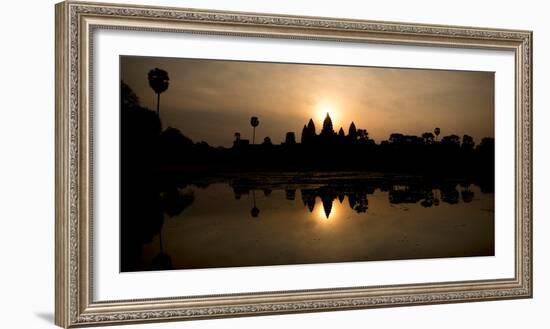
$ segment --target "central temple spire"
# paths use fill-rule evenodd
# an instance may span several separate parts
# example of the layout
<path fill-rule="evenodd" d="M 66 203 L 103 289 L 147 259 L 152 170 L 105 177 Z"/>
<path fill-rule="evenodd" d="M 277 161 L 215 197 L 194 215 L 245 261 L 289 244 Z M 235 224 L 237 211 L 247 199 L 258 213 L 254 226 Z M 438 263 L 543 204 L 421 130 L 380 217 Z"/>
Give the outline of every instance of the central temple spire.
<path fill-rule="evenodd" d="M 325 119 L 324 119 L 322 128 L 321 135 L 327 136 L 331 136 L 335 134 L 333 127 L 332 119 L 331 119 L 329 114 L 328 111 Z"/>

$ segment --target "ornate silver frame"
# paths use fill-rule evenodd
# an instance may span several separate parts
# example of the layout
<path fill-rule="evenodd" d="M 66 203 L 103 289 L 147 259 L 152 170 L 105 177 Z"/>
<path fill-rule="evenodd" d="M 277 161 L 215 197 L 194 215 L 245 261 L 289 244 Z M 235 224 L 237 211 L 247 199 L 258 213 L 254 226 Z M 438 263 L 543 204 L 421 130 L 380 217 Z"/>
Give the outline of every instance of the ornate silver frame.
<path fill-rule="evenodd" d="M 532 298 L 532 31 L 525 31 L 383 22 L 214 11 L 65 1 L 56 5 L 56 272 L 55 324 L 67 328 L 81 326 L 164 321 L 351 309 L 523 298 Z M 93 302 L 91 291 L 91 229 L 92 225 L 91 192 L 91 103 L 90 64 L 91 34 L 98 28 L 169 31 L 277 38 L 362 42 L 488 49 L 504 49 L 514 51 L 516 76 L 515 97 L 516 120 L 515 141 L 516 154 L 515 273 L 513 278 L 475 281 L 345 288 L 241 294 L 160 299 Z"/>

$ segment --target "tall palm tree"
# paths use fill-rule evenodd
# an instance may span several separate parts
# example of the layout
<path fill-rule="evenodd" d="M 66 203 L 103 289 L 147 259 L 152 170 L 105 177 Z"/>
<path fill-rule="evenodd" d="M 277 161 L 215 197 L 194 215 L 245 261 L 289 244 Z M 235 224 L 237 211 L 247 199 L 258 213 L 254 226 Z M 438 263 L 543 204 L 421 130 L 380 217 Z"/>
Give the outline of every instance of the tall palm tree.
<path fill-rule="evenodd" d="M 149 85 L 154 91 L 157 95 L 157 117 L 159 114 L 160 94 L 167 90 L 169 85 L 169 77 L 167 72 L 158 68 L 156 68 L 149 71 L 148 76 Z"/>
<path fill-rule="evenodd" d="M 436 127 L 434 130 L 434 133 L 436 137 L 436 142 L 437 140 L 437 139 L 440 134 L 440 128 Z"/>
<path fill-rule="evenodd" d="M 168 254 L 165 253 L 163 249 L 162 234 L 162 228 L 159 233 L 159 254 L 153 258 L 152 263 L 152 268 L 155 270 L 168 270 L 172 269 L 172 265 L 171 258 Z"/>
<path fill-rule="evenodd" d="M 253 133 L 252 144 L 255 144 L 255 128 L 259 125 L 259 121 L 258 117 L 253 116 L 250 120 L 250 124 L 252 125 L 253 129 Z"/>

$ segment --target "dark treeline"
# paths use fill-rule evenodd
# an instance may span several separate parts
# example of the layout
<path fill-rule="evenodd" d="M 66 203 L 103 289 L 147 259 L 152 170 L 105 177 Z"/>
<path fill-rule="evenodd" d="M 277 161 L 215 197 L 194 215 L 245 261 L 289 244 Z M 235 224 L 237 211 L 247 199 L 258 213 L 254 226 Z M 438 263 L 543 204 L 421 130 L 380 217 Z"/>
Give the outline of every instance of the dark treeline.
<path fill-rule="evenodd" d="M 427 132 L 418 137 L 396 133 L 391 134 L 388 139 L 378 144 L 371 140 L 366 129 L 357 129 L 352 121 L 346 133 L 341 127 L 337 133 L 328 114 L 319 132 L 312 120 L 303 127 L 299 141 L 294 132 L 288 132 L 285 137 L 285 141 L 277 145 L 271 142 L 271 137 L 265 137 L 262 143 L 252 144 L 248 139 L 242 139 L 240 133 L 235 133 L 232 148 L 210 146 L 206 141 L 194 142 L 179 130 L 171 127 L 163 129 L 157 113 L 140 106 L 137 96 L 122 82 L 121 105 L 123 124 L 126 128 L 127 148 L 135 147 L 142 157 L 138 162 L 166 170 L 184 171 L 189 173 L 273 171 L 366 171 L 389 172 L 459 177 L 466 176 L 492 177 L 494 170 L 494 138 L 483 138 L 477 146 L 472 137 L 465 134 L 462 138 L 456 135 L 444 136 L 438 141 L 439 128 L 435 128 L 435 133 Z M 251 122 L 255 134 L 259 121 L 257 117 L 252 117 Z"/>

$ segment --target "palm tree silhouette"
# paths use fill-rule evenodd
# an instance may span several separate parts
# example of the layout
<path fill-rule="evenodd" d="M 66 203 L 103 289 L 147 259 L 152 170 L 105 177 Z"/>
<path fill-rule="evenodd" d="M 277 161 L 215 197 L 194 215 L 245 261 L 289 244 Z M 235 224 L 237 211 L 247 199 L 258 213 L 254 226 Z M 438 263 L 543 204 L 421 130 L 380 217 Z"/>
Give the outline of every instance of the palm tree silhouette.
<path fill-rule="evenodd" d="M 163 249 L 162 234 L 162 228 L 159 233 L 159 253 L 152 261 L 152 269 L 155 270 L 168 270 L 172 269 L 172 265 L 171 258 L 168 254 L 165 253 Z"/>
<path fill-rule="evenodd" d="M 256 205 L 255 190 L 252 190 L 253 202 L 253 208 L 251 210 L 251 216 L 254 218 L 258 218 L 260 211 L 260 210 Z"/>
<path fill-rule="evenodd" d="M 259 121 L 258 117 L 253 116 L 250 120 L 250 124 L 252 125 L 253 129 L 253 133 L 252 144 L 255 144 L 255 130 L 258 125 L 259 125 Z"/>
<path fill-rule="evenodd" d="M 167 72 L 158 68 L 156 68 L 149 71 L 148 76 L 149 85 L 154 91 L 157 95 L 157 117 L 159 115 L 160 94 L 168 89 L 169 83 L 169 77 Z"/>
<path fill-rule="evenodd" d="M 436 127 L 434 130 L 434 133 L 436 137 L 436 142 L 437 140 L 437 139 L 440 134 L 440 128 Z"/>

